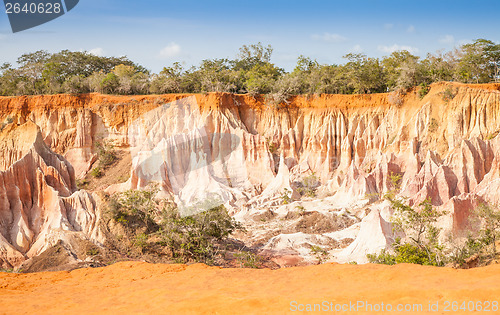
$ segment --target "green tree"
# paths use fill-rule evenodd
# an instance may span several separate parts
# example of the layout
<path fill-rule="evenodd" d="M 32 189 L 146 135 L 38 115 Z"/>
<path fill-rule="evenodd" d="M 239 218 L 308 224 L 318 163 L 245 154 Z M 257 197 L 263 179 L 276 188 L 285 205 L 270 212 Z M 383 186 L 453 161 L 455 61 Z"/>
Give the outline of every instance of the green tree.
<path fill-rule="evenodd" d="M 485 245 L 489 247 L 494 258 L 495 258 L 497 254 L 496 245 L 497 240 L 500 238 L 500 211 L 498 208 L 496 209 L 490 205 L 483 203 L 476 209 L 476 214 L 481 221 L 480 237 Z"/>
<path fill-rule="evenodd" d="M 403 232 L 408 242 L 403 242 L 398 238 L 392 245 L 394 249 L 394 254 L 384 251 L 378 254 L 370 255 L 367 256 L 371 262 L 382 263 L 410 263 L 439 266 L 445 265 L 445 258 L 443 252 L 444 246 L 440 244 L 438 237 L 441 230 L 435 224 L 438 218 L 445 214 L 444 212 L 436 210 L 428 199 L 418 205 L 417 209 L 406 204 L 403 200 L 394 198 L 392 193 L 385 197 L 389 200 L 394 211 L 392 222 L 393 228 L 396 232 Z"/>
<path fill-rule="evenodd" d="M 383 58 L 382 62 L 384 69 L 387 87 L 391 90 L 404 89 L 418 85 L 421 80 L 421 69 L 419 63 L 419 57 L 412 55 L 409 51 L 403 50 L 393 52 L 390 56 Z"/>
<path fill-rule="evenodd" d="M 187 92 L 188 90 L 184 83 L 184 78 L 186 73 L 183 67 L 180 62 L 175 62 L 169 67 L 164 67 L 158 75 L 153 75 L 150 87 L 150 92 L 155 94 L 174 93 Z"/>
<path fill-rule="evenodd" d="M 256 44 L 247 45 L 243 45 L 239 50 L 238 58 L 237 58 L 235 66 L 235 70 L 243 70 L 248 71 L 258 65 L 266 64 L 270 63 L 273 50 L 272 45 L 265 46 L 260 42 Z"/>
<path fill-rule="evenodd" d="M 383 76 L 383 68 L 377 58 L 369 58 L 363 54 L 358 54 L 350 53 L 344 56 L 348 61 L 344 67 L 348 85 L 352 89 L 353 93 L 361 94 L 362 93 L 370 93 L 383 92 L 385 89 L 385 84 Z"/>
<path fill-rule="evenodd" d="M 119 79 L 117 75 L 112 72 L 110 73 L 109 73 L 104 77 L 100 83 L 101 91 L 105 93 L 110 94 L 115 93 L 115 92 L 119 86 Z"/>
<path fill-rule="evenodd" d="M 458 71 L 458 75 L 462 81 L 474 83 L 486 83 L 494 80 L 498 80 L 498 71 L 500 63 L 500 46 L 489 40 L 483 39 L 478 39 L 471 43 L 462 45 L 457 52 L 460 58 L 457 70 Z"/>
<path fill-rule="evenodd" d="M 201 85 L 201 90 L 205 92 L 234 92 L 237 90 L 238 82 L 238 76 L 236 72 L 232 70 L 232 64 L 230 60 L 226 59 L 213 59 L 211 60 L 203 60 L 198 73 Z"/>
<path fill-rule="evenodd" d="M 428 53 L 426 59 L 423 60 L 421 64 L 425 83 L 429 83 L 443 81 L 451 81 L 455 77 L 453 77 L 457 63 L 455 56 L 449 52 L 445 54 L 439 51 L 437 53 L 433 54 Z"/>

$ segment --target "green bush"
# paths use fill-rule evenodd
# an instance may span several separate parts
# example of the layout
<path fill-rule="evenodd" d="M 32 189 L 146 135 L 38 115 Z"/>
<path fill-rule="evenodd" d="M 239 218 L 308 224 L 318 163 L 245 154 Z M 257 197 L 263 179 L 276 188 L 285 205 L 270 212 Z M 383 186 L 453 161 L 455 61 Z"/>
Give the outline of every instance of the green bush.
<path fill-rule="evenodd" d="M 155 218 L 159 216 L 159 203 L 153 199 L 159 190 L 156 186 L 153 186 L 143 190 L 129 190 L 115 196 L 109 201 L 109 206 L 112 217 L 116 222 L 124 222 L 128 223 L 130 222 L 136 226 L 144 226 L 147 228 L 151 228 L 156 227 Z"/>
<path fill-rule="evenodd" d="M 83 189 L 87 188 L 87 187 L 89 184 L 90 183 L 89 180 L 85 179 L 78 179 L 77 178 L 76 183 L 78 189 Z"/>
<path fill-rule="evenodd" d="M 95 141 L 95 147 L 98 158 L 97 160 L 97 164 L 91 171 L 90 175 L 96 178 L 100 178 L 104 175 L 104 171 L 110 166 L 117 160 L 117 156 L 115 151 L 112 145 L 107 142 L 103 141 Z"/>
<path fill-rule="evenodd" d="M 173 259 L 178 262 L 194 261 L 212 263 L 223 253 L 223 244 L 234 231 L 243 229 L 241 225 L 230 216 L 223 205 L 218 206 L 202 212 L 187 216 L 181 216 L 175 205 L 164 200 L 155 200 L 154 196 L 158 191 L 158 187 L 154 186 L 143 190 L 127 191 L 111 198 L 108 203 L 109 212 L 113 220 L 120 223 L 134 231 L 142 231 L 136 234 L 132 243 L 144 250 L 153 245 L 168 247 Z"/>
<path fill-rule="evenodd" d="M 431 118 L 428 128 L 429 132 L 435 132 L 438 130 L 439 124 L 438 126 L 438 122 L 435 118 Z"/>
<path fill-rule="evenodd" d="M 103 174 L 102 169 L 98 166 L 92 169 L 90 174 L 92 174 L 90 175 L 96 178 L 99 178 L 103 176 Z"/>
<path fill-rule="evenodd" d="M 429 85 L 426 83 L 422 83 L 419 85 L 418 94 L 420 99 L 422 99 L 429 93 L 430 89 Z"/>
<path fill-rule="evenodd" d="M 7 125 L 12 123 L 13 122 L 13 118 L 11 117 L 7 117 L 4 122 L 3 121 L 0 125 L 0 131 L 2 131 Z"/>
<path fill-rule="evenodd" d="M 146 248 L 148 244 L 148 235 L 145 233 L 140 233 L 135 236 L 135 238 L 134 245 L 142 249 Z"/>
<path fill-rule="evenodd" d="M 109 166 L 114 163 L 117 159 L 117 156 L 115 151 L 112 145 L 107 142 L 103 141 L 102 142 L 96 141 L 95 146 L 98 156 L 98 164 L 101 168 L 105 168 Z"/>
<path fill-rule="evenodd" d="M 458 89 L 456 88 L 448 87 L 441 93 L 442 95 L 442 100 L 447 103 L 452 100 L 453 100 L 457 93 L 458 93 Z"/>
<path fill-rule="evenodd" d="M 449 238 L 447 246 L 439 243 L 438 238 L 441 230 L 435 226 L 437 219 L 446 213 L 436 210 L 428 199 L 420 204 L 418 208 L 409 207 L 403 200 L 396 199 L 394 193 L 385 195 L 394 210 L 392 221 L 394 231 L 402 231 L 406 236 L 406 242 L 402 243 L 399 238 L 392 244 L 393 254 L 383 249 L 380 253 L 366 255 L 370 262 L 383 264 L 410 263 L 426 265 L 441 266 L 450 263 L 456 266 L 465 266 L 468 259 L 473 258 L 481 263 L 497 259 L 496 241 L 500 238 L 500 210 L 487 204 L 482 204 L 471 214 L 471 225 L 479 228 L 471 231 L 465 240 L 451 236 Z"/>
<path fill-rule="evenodd" d="M 241 268 L 258 268 L 262 265 L 262 261 L 261 257 L 253 253 L 249 252 L 242 252 L 234 254 L 234 255 Z"/>
<path fill-rule="evenodd" d="M 242 226 L 231 217 L 223 205 L 216 207 L 194 215 L 184 217 L 180 216 L 178 212 L 173 209 L 163 211 L 159 234 L 165 243 L 169 247 L 173 254 L 174 258 L 178 258 L 185 261 L 189 260 L 193 260 L 207 263 L 211 263 L 221 252 L 219 245 L 234 231 L 242 229 Z"/>
<path fill-rule="evenodd" d="M 299 183 L 299 188 L 298 186 L 297 190 L 302 196 L 312 197 L 315 197 L 317 188 L 320 184 L 318 177 L 316 176 L 314 172 L 312 174 L 307 176 Z"/>
<path fill-rule="evenodd" d="M 378 254 L 368 254 L 367 257 L 371 263 L 375 263 L 391 265 L 402 263 L 407 263 L 424 265 L 441 266 L 444 264 L 438 261 L 436 253 L 431 252 L 429 253 L 427 249 L 419 247 L 413 244 L 406 243 L 397 245 L 396 245 L 394 250 L 396 254 L 391 254 L 385 250 L 383 250 Z"/>
<path fill-rule="evenodd" d="M 430 200 L 426 200 L 418 205 L 418 209 L 409 206 L 402 200 L 394 197 L 394 192 L 385 195 L 390 202 L 394 212 L 392 220 L 393 230 L 397 232 L 403 232 L 406 236 L 407 241 L 403 244 L 399 238 L 392 244 L 395 253 L 391 254 L 384 250 L 378 254 L 367 255 L 368 259 L 373 262 L 388 264 L 403 263 L 411 263 L 438 266 L 444 265 L 446 261 L 443 245 L 439 243 L 438 237 L 441 230 L 435 226 L 437 219 L 445 213 L 434 208 Z"/>
<path fill-rule="evenodd" d="M 395 255 L 391 254 L 387 251 L 383 249 L 377 254 L 367 254 L 367 257 L 370 263 L 384 264 L 388 265 L 392 265 L 396 264 L 396 259 Z"/>
<path fill-rule="evenodd" d="M 321 247 L 316 245 L 312 245 L 310 249 L 311 254 L 315 257 L 318 263 L 318 264 L 322 264 L 324 262 L 328 259 L 329 255 L 327 251 Z"/>
<path fill-rule="evenodd" d="M 100 250 L 96 247 L 91 247 L 93 248 L 88 249 L 86 253 L 88 257 L 89 256 L 95 256 L 100 254 Z"/>
<path fill-rule="evenodd" d="M 292 197 L 292 191 L 288 190 L 290 189 L 285 188 L 281 195 L 282 204 L 288 204 L 292 202 L 293 201 L 291 195 Z"/>

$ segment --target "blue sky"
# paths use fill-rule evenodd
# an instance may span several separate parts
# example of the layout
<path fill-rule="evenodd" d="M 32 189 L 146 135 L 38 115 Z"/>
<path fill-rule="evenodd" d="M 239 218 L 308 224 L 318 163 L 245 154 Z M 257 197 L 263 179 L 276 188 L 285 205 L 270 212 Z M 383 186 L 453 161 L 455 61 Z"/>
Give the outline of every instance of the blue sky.
<path fill-rule="evenodd" d="M 186 66 L 197 65 L 203 58 L 234 58 L 242 45 L 260 42 L 273 45 L 274 50 L 272 62 L 288 70 L 293 69 L 298 55 L 302 54 L 328 64 L 344 62 L 343 55 L 350 52 L 361 52 L 374 57 L 381 57 L 399 49 L 406 49 L 423 57 L 429 52 L 440 50 L 450 50 L 459 45 L 477 38 L 485 38 L 498 42 L 500 38 L 500 0 L 463 1 L 459 0 L 407 1 L 348 0 L 338 1 L 278 1 L 168 0 L 133 1 L 125 0 L 80 0 L 79 4 L 71 11 L 60 18 L 30 30 L 12 34 L 5 11 L 0 12 L 0 62 L 14 62 L 21 54 L 42 49 L 55 52 L 65 49 L 90 51 L 96 54 L 115 56 L 125 55 L 155 72 L 176 61 L 184 62 Z"/>

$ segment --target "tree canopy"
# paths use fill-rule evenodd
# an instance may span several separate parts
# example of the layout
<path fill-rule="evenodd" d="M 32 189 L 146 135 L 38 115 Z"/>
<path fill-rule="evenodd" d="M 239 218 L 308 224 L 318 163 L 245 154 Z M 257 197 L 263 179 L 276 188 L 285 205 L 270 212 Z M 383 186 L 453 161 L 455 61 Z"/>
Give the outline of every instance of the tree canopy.
<path fill-rule="evenodd" d="M 500 45 L 486 39 L 478 39 L 471 43 L 465 44 L 449 52 L 428 53 L 425 59 L 404 50 L 396 51 L 387 56 L 380 58 L 369 57 L 363 54 L 350 53 L 344 56 L 345 64 L 321 64 L 314 60 L 305 56 L 299 56 L 294 71 L 288 72 L 272 63 L 273 48 L 260 43 L 242 46 L 234 59 L 205 59 L 197 66 L 185 69 L 179 61 L 165 67 L 158 74 L 152 73 L 142 66 L 124 57 L 103 57 L 84 52 L 74 52 L 65 50 L 52 54 L 42 50 L 21 55 L 17 61 L 17 68 L 7 62 L 0 66 L 0 95 L 32 95 L 41 94 L 98 92 L 112 94 L 140 94 L 222 92 L 258 94 L 270 94 L 279 101 L 296 94 L 333 93 L 345 94 L 362 93 L 374 93 L 398 90 L 439 81 L 454 81 L 468 83 L 480 83 L 497 82 L 500 78 Z"/>

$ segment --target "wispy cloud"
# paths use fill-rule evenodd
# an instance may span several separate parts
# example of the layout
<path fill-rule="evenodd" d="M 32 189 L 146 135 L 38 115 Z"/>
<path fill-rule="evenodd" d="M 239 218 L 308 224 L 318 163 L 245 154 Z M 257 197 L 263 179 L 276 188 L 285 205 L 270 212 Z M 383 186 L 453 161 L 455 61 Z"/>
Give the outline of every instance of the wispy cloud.
<path fill-rule="evenodd" d="M 407 32 L 410 33 L 414 33 L 415 31 L 415 27 L 412 25 L 411 25 L 407 28 Z"/>
<path fill-rule="evenodd" d="M 384 23 L 384 28 L 388 30 L 393 28 L 394 26 L 394 24 L 390 23 L 386 23 L 385 25 Z"/>
<path fill-rule="evenodd" d="M 454 44 L 455 40 L 454 36 L 450 35 L 445 35 L 445 36 L 439 39 L 439 41 L 441 44 L 450 45 Z"/>
<path fill-rule="evenodd" d="M 89 49 L 89 53 L 94 55 L 97 56 L 104 56 L 104 52 L 103 48 L 99 47 L 95 48 L 94 48 L 90 50 Z"/>
<path fill-rule="evenodd" d="M 332 42 L 336 43 L 340 42 L 344 42 L 348 39 L 338 34 L 333 34 L 325 32 L 326 33 L 320 34 L 314 34 L 310 37 L 314 40 L 319 40 L 327 42 Z"/>
<path fill-rule="evenodd" d="M 355 53 L 361 53 L 363 51 L 362 47 L 358 44 L 354 46 L 350 49 L 350 52 Z"/>
<path fill-rule="evenodd" d="M 406 50 L 413 54 L 418 53 L 419 51 L 419 49 L 415 47 L 405 45 L 401 45 L 395 44 L 391 46 L 380 45 L 378 46 L 378 50 L 383 52 L 385 53 L 389 53 L 389 54 L 396 51 Z"/>
<path fill-rule="evenodd" d="M 458 41 L 459 46 L 460 45 L 463 45 L 468 44 L 473 42 L 473 40 L 469 39 L 462 39 Z"/>
<path fill-rule="evenodd" d="M 165 58 L 171 58 L 177 56 L 181 54 L 181 46 L 175 43 L 176 42 L 172 42 L 170 43 L 160 51 L 160 57 Z"/>

